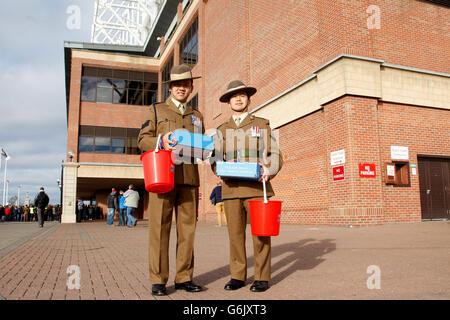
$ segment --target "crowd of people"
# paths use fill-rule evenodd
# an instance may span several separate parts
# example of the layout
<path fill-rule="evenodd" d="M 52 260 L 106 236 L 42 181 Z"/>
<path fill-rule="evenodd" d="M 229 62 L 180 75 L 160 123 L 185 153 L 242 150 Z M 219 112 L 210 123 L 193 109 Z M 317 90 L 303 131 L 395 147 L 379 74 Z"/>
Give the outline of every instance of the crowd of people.
<path fill-rule="evenodd" d="M 120 189 L 118 193 L 115 187 L 107 197 L 107 214 L 106 218 L 108 226 L 113 226 L 116 213 L 118 216 L 118 224 L 115 226 L 127 226 L 131 228 L 136 226 L 138 220 L 133 216 L 138 206 L 140 197 L 138 192 L 135 189 L 133 185 L 129 185 L 127 192 Z M 93 204 L 86 205 L 81 199 L 78 199 L 76 212 L 77 218 L 77 222 L 99 220 L 104 220 L 105 218 L 102 208 Z"/>
<path fill-rule="evenodd" d="M 38 221 L 37 209 L 34 205 L 28 206 L 30 205 L 18 206 L 8 205 L 4 206 L 0 205 L 0 221 L 4 222 L 9 221 L 23 222 L 27 222 Z M 58 205 L 47 205 L 43 211 L 44 219 L 46 221 L 61 221 L 61 207 L 58 203 Z"/>
<path fill-rule="evenodd" d="M 107 218 L 107 225 L 112 227 L 113 223 L 115 214 L 117 212 L 119 216 L 119 222 L 117 226 L 126 226 L 130 228 L 135 227 L 137 223 L 137 219 L 134 217 L 134 213 L 138 207 L 140 197 L 138 192 L 134 189 L 134 185 L 130 184 L 128 189 L 125 193 L 123 190 L 119 190 L 119 195 L 114 187 L 107 198 L 108 213 Z"/>
<path fill-rule="evenodd" d="M 82 200 L 78 200 L 78 202 L 76 210 L 76 221 L 78 222 L 87 221 L 102 220 L 104 219 L 102 209 L 98 206 L 93 204 L 89 204 L 89 205 L 84 204 Z"/>

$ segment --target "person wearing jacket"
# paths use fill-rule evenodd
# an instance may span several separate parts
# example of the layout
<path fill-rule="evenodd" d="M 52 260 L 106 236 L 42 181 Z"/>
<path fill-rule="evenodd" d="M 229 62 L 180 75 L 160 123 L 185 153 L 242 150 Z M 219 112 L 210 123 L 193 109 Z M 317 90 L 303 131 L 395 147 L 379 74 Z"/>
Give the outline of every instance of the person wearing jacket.
<path fill-rule="evenodd" d="M 127 207 L 125 206 L 125 202 L 126 198 L 122 195 L 124 194 L 123 190 L 120 190 L 119 193 L 119 222 L 118 226 L 124 226 L 126 225 L 127 217 L 126 219 L 127 211 Z"/>
<path fill-rule="evenodd" d="M 258 163 L 261 168 L 261 177 L 259 181 L 244 180 L 222 179 L 222 198 L 224 203 L 227 220 L 230 245 L 230 268 L 231 278 L 225 285 L 224 290 L 236 290 L 244 286 L 247 276 L 247 264 L 245 243 L 247 218 L 250 200 L 262 200 L 264 195 L 262 181 L 266 181 L 268 198 L 275 195 L 269 179 L 273 179 L 282 167 L 282 156 L 275 139 L 272 135 L 269 120 L 249 114 L 248 109 L 251 96 L 256 93 L 257 89 L 246 85 L 240 80 L 234 80 L 229 83 L 225 93 L 219 98 L 220 102 L 228 103 L 233 115 L 218 128 L 218 154 L 214 158 L 232 162 L 236 161 Z M 265 292 L 269 287 L 268 283 L 271 275 L 271 236 L 253 236 L 255 274 L 253 283 L 249 289 L 253 292 Z M 215 173 L 215 162 L 211 167 Z"/>
<path fill-rule="evenodd" d="M 43 187 L 41 187 L 40 190 L 39 194 L 37 195 L 35 199 L 34 204 L 37 209 L 37 213 L 39 226 L 40 227 L 42 228 L 44 224 L 44 211 L 49 202 L 49 198 L 47 194 L 45 192 Z"/>
<path fill-rule="evenodd" d="M 127 217 L 128 222 L 127 225 L 129 228 L 136 226 L 137 222 L 137 220 L 133 215 L 135 211 L 138 206 L 139 198 L 140 200 L 139 194 L 138 192 L 134 190 L 134 187 L 131 183 L 128 190 L 122 195 L 125 199 L 124 203 L 126 207 Z"/>
<path fill-rule="evenodd" d="M 226 217 L 224 207 L 224 203 L 222 199 L 222 186 L 220 180 L 212 191 L 211 196 L 210 194 L 210 199 L 212 203 L 215 207 L 217 212 L 218 218 L 218 226 L 222 226 L 222 215 L 224 220 L 224 224 L 226 224 Z"/>
<path fill-rule="evenodd" d="M 149 193 L 149 205 L 151 209 L 149 213 L 149 269 L 152 286 L 152 295 L 167 295 L 166 286 L 169 276 L 169 241 L 173 213 L 175 210 L 177 239 L 176 252 L 176 261 L 175 290 L 184 290 L 188 292 L 197 292 L 202 291 L 202 287 L 193 282 L 194 264 L 194 240 L 198 214 L 199 180 L 198 164 L 192 161 L 183 161 L 175 166 L 175 187 L 168 193 Z M 192 75 L 191 68 L 185 64 L 173 66 L 170 73 L 170 80 L 167 81 L 171 95 L 166 101 L 150 107 L 138 136 L 138 148 L 144 152 L 154 150 L 160 134 L 161 135 L 160 148 L 173 151 L 176 141 L 170 140 L 171 133 L 178 129 L 184 129 L 190 132 L 204 134 L 203 115 L 192 107 L 187 100 L 194 89 L 193 80 L 199 78 Z"/>
<path fill-rule="evenodd" d="M 107 217 L 107 224 L 108 226 L 112 226 L 113 224 L 115 212 L 119 210 L 119 207 L 117 198 L 116 194 L 116 189 L 112 187 L 112 191 L 109 195 L 107 199 L 108 212 Z"/>

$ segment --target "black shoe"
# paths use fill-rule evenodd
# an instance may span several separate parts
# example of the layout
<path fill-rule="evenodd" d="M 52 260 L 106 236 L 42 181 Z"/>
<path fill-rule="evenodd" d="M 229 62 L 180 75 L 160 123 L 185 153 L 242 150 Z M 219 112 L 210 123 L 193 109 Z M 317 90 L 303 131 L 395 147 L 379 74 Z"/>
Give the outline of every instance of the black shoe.
<path fill-rule="evenodd" d="M 133 227 L 135 227 L 137 223 L 137 219 L 134 223 Z"/>
<path fill-rule="evenodd" d="M 167 295 L 166 288 L 167 287 L 163 284 L 156 284 L 152 285 L 152 295 L 161 296 Z"/>
<path fill-rule="evenodd" d="M 188 292 L 198 292 L 202 291 L 202 288 L 191 281 L 186 281 L 188 282 L 180 283 L 175 283 L 175 289 L 178 290 L 184 290 Z"/>
<path fill-rule="evenodd" d="M 245 281 L 238 280 L 234 279 L 231 279 L 231 280 L 227 282 L 224 288 L 226 290 L 236 290 L 244 286 L 245 286 Z"/>
<path fill-rule="evenodd" d="M 263 292 L 267 290 L 269 288 L 268 281 L 254 281 L 254 282 L 250 288 L 250 291 L 255 292 Z"/>

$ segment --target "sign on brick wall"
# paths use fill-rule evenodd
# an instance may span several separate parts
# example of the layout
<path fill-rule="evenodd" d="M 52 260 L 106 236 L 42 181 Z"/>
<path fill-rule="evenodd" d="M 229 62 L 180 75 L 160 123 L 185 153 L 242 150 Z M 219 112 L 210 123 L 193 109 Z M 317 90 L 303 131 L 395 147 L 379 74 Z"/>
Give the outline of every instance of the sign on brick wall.
<path fill-rule="evenodd" d="M 409 152 L 408 147 L 400 146 L 391 146 L 391 159 L 404 160 L 408 160 L 409 158 Z"/>
<path fill-rule="evenodd" d="M 369 177 L 376 177 L 376 173 L 375 164 L 365 163 L 360 163 L 359 166 L 359 171 L 360 177 L 368 178 Z"/>
<path fill-rule="evenodd" d="M 345 164 L 345 149 L 343 149 L 341 150 L 335 151 L 330 153 L 330 158 L 331 166 L 339 165 L 341 164 Z"/>
<path fill-rule="evenodd" d="M 333 167 L 333 181 L 335 181 L 344 180 L 345 176 L 344 175 L 344 167 L 342 164 L 341 166 Z"/>

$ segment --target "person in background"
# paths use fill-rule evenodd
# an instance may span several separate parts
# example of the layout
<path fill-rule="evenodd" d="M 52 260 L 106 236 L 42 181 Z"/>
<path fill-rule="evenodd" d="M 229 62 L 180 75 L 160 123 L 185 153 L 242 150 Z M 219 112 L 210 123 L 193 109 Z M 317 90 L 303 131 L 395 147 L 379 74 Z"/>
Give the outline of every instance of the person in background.
<path fill-rule="evenodd" d="M 215 207 L 217 212 L 218 218 L 218 226 L 222 226 L 222 216 L 224 220 L 224 224 L 226 224 L 226 219 L 223 200 L 222 199 L 222 188 L 220 180 L 212 191 L 211 196 L 210 194 L 210 199 L 212 203 Z"/>
<path fill-rule="evenodd" d="M 28 205 L 25 205 L 24 210 L 24 221 L 30 221 L 30 209 Z"/>
<path fill-rule="evenodd" d="M 30 220 L 29 220 L 30 222 L 35 220 L 35 216 L 36 210 L 34 206 L 30 206 Z"/>
<path fill-rule="evenodd" d="M 122 195 L 124 194 L 123 190 L 120 190 L 119 193 L 119 222 L 118 226 L 126 226 L 127 222 L 126 224 L 127 218 L 126 219 L 127 214 L 127 207 L 125 206 L 125 202 L 126 198 Z"/>
<path fill-rule="evenodd" d="M 6 206 L 4 210 L 4 221 L 10 221 L 11 219 L 11 214 L 12 216 L 11 209 L 8 207 L 10 206 Z"/>
<path fill-rule="evenodd" d="M 52 206 L 52 221 L 55 220 L 57 220 L 57 208 L 56 206 Z"/>
<path fill-rule="evenodd" d="M 122 195 L 125 199 L 124 205 L 126 206 L 127 218 L 128 221 L 127 226 L 131 228 L 132 227 L 136 226 L 137 222 L 137 220 L 133 215 L 138 206 L 139 198 L 140 200 L 139 194 L 138 192 L 134 190 L 134 187 L 131 183 L 128 190 Z"/>
<path fill-rule="evenodd" d="M 47 194 L 45 192 L 43 187 L 41 187 L 39 193 L 36 197 L 34 201 L 34 205 L 36 206 L 39 226 L 40 227 L 42 228 L 44 224 L 44 211 L 49 202 L 49 198 Z"/>
<path fill-rule="evenodd" d="M 21 206 L 18 206 L 16 207 L 17 221 L 22 222 L 24 221 L 23 212 L 23 210 Z"/>
<path fill-rule="evenodd" d="M 107 224 L 108 226 L 112 226 L 113 224 L 115 212 L 118 211 L 119 207 L 117 197 L 117 193 L 115 188 L 112 188 L 112 192 L 109 195 L 107 199 L 108 212 L 107 219 Z"/>
<path fill-rule="evenodd" d="M 49 205 L 46 209 L 46 220 L 49 221 L 53 221 L 53 215 L 52 206 Z"/>

